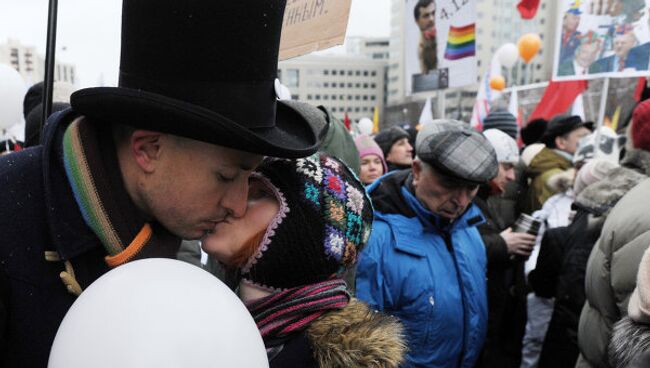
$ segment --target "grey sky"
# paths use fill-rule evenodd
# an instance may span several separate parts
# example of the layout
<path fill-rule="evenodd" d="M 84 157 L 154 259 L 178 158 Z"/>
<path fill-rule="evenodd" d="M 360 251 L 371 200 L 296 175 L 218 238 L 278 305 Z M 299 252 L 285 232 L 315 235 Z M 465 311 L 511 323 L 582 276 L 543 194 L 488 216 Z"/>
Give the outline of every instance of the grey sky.
<path fill-rule="evenodd" d="M 78 87 L 96 86 L 103 76 L 103 80 L 106 85 L 115 85 L 117 81 L 117 73 L 119 64 L 121 0 L 59 0 L 59 17 L 57 43 L 57 58 L 62 61 L 75 63 L 80 80 Z M 36 46 L 41 54 L 45 54 L 46 29 L 48 0 L 0 0 L 0 42 L 4 43 L 8 37 L 17 39 L 23 44 Z M 388 36 L 390 29 L 390 0 L 353 0 L 348 31 L 348 36 Z"/>

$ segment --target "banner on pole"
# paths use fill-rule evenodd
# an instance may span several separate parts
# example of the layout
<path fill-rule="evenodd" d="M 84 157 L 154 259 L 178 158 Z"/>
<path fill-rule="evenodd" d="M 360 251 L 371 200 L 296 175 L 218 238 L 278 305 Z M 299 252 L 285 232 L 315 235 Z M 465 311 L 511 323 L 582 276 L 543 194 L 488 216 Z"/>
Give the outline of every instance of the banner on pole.
<path fill-rule="evenodd" d="M 280 46 L 280 61 L 339 45 L 344 43 L 352 0 L 288 0 L 285 9 Z"/>
<path fill-rule="evenodd" d="M 558 10 L 558 25 L 556 31 L 556 39 L 553 80 L 564 80 L 591 79 L 599 77 L 630 77 L 646 75 L 650 73 L 649 65 L 650 55 L 650 0 L 581 1 L 577 0 L 560 0 Z"/>
<path fill-rule="evenodd" d="M 476 83 L 477 79 L 476 36 L 476 0 L 404 0 L 405 4 L 404 26 L 406 90 L 408 94 L 468 85 Z"/>

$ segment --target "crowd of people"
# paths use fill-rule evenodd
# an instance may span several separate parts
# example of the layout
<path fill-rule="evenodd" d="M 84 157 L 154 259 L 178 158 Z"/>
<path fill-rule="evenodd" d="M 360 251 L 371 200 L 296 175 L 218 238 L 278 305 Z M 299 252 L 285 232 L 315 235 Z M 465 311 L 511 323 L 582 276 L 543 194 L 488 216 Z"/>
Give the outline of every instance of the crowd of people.
<path fill-rule="evenodd" d="M 41 126 L 43 84 L 34 85 L 25 96 L 26 141 L 2 141 L 0 212 L 0 367 L 45 367 L 59 324 L 78 296 L 100 276 L 130 261 L 154 257 L 179 259 L 207 269 L 239 295 L 260 330 L 271 367 L 640 367 L 650 363 L 650 222 L 646 213 L 650 200 L 650 100 L 640 102 L 618 132 L 569 115 L 531 121 L 520 129 L 514 116 L 496 107 L 485 119 L 481 132 L 458 120 L 439 119 L 409 130 L 385 121 L 386 128 L 372 136 L 353 133 L 326 108 L 278 98 L 276 72 L 284 2 L 243 0 L 248 6 L 210 2 L 179 7 L 175 1 L 125 0 L 120 85 L 56 93 L 53 115 Z M 193 61 L 193 68 L 177 68 L 179 60 L 161 55 L 206 55 Z M 151 31 L 167 42 L 151 42 Z M 157 18 L 148 14 L 155 5 Z"/>

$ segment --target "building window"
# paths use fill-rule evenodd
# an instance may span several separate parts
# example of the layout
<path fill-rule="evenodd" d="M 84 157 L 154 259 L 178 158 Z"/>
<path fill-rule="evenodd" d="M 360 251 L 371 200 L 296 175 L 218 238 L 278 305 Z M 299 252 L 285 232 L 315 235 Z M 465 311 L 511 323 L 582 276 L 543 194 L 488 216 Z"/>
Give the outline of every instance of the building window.
<path fill-rule="evenodd" d="M 376 100 L 376 96 L 375 95 L 371 95 L 370 97 L 372 101 L 375 101 Z"/>
<path fill-rule="evenodd" d="M 324 70 L 323 73 L 323 74 L 327 76 L 328 74 L 329 76 L 329 71 L 328 70 Z"/>
<path fill-rule="evenodd" d="M 329 83 L 328 82 L 324 82 L 323 85 L 326 89 L 327 88 L 329 87 Z"/>
<path fill-rule="evenodd" d="M 352 83 L 348 83 L 347 86 L 348 88 L 352 88 L 353 84 Z"/>
<path fill-rule="evenodd" d="M 368 87 L 368 83 L 364 83 L 363 86 L 364 89 L 367 89 Z"/>
<path fill-rule="evenodd" d="M 286 83 L 287 87 L 291 88 L 295 88 L 299 87 L 299 70 L 297 69 L 287 69 L 286 72 Z"/>
<path fill-rule="evenodd" d="M 336 82 L 332 82 L 332 88 L 336 88 L 337 87 L 337 83 Z"/>
<path fill-rule="evenodd" d="M 372 77 L 376 76 L 376 71 L 372 71 L 371 74 L 371 76 L 374 76 Z"/>
<path fill-rule="evenodd" d="M 352 70 L 348 70 L 347 74 L 348 76 L 352 76 L 353 75 L 353 71 Z"/>
<path fill-rule="evenodd" d="M 331 98 L 333 100 L 337 100 L 337 96 L 336 95 L 332 95 Z"/>
<path fill-rule="evenodd" d="M 374 89 L 375 87 L 376 89 L 376 84 L 375 83 L 371 83 L 370 87 Z"/>
<path fill-rule="evenodd" d="M 368 76 L 369 74 L 369 72 L 368 71 L 364 71 L 363 74 L 364 76 Z"/>
<path fill-rule="evenodd" d="M 323 100 L 329 100 L 329 95 L 323 95 Z"/>
<path fill-rule="evenodd" d="M 342 77 L 343 76 L 345 75 L 345 71 L 344 70 L 340 70 L 339 73 Z"/>
<path fill-rule="evenodd" d="M 292 100 L 297 100 L 295 101 L 299 100 L 299 95 L 295 94 L 292 94 L 291 97 Z"/>
<path fill-rule="evenodd" d="M 352 100 L 353 98 L 353 96 L 352 95 L 348 95 L 347 98 L 348 100 Z"/>
<path fill-rule="evenodd" d="M 361 86 L 361 84 L 360 83 L 356 83 L 355 86 L 355 88 L 360 88 Z"/>
<path fill-rule="evenodd" d="M 310 94 L 307 95 L 307 100 L 312 100 L 313 98 L 314 97 Z"/>
<path fill-rule="evenodd" d="M 320 100 L 321 98 L 322 97 L 318 94 L 315 95 L 315 100 Z"/>
<path fill-rule="evenodd" d="M 332 70 L 332 75 L 337 75 L 337 70 Z"/>
<path fill-rule="evenodd" d="M 364 101 L 367 101 L 368 100 L 368 96 L 366 95 L 364 95 L 363 98 Z"/>
<path fill-rule="evenodd" d="M 360 112 L 360 107 L 355 107 L 354 110 L 356 112 Z"/>
<path fill-rule="evenodd" d="M 361 72 L 357 70 L 355 73 L 356 76 L 360 76 L 361 74 Z"/>
<path fill-rule="evenodd" d="M 355 98 L 355 100 L 360 100 L 360 95 L 356 95 Z"/>

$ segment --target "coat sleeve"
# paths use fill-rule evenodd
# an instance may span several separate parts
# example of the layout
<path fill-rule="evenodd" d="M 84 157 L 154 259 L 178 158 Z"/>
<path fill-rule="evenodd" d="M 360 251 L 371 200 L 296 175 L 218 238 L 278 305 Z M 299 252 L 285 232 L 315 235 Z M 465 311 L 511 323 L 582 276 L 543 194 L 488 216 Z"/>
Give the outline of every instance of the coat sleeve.
<path fill-rule="evenodd" d="M 376 220 L 373 224 L 373 231 L 366 247 L 360 254 L 356 274 L 356 294 L 357 298 L 367 303 L 373 310 L 382 311 L 392 309 L 393 302 L 393 298 L 386 282 L 387 272 L 384 262 L 389 257 L 385 257 L 386 251 L 392 247 L 392 237 L 390 229 L 385 223 Z"/>
<path fill-rule="evenodd" d="M 492 267 L 496 265 L 510 266 L 508 253 L 507 246 L 504 239 L 498 233 L 494 232 L 485 232 L 479 227 L 479 231 L 486 248 L 487 263 Z"/>
<path fill-rule="evenodd" d="M 528 279 L 531 287 L 537 296 L 547 298 L 551 298 L 555 296 L 558 282 L 558 278 L 563 260 L 563 249 L 562 240 L 568 236 L 566 227 L 547 230 L 543 236 L 541 244 L 540 251 L 535 269 L 529 273 Z"/>

